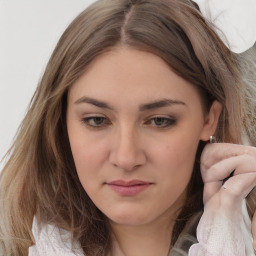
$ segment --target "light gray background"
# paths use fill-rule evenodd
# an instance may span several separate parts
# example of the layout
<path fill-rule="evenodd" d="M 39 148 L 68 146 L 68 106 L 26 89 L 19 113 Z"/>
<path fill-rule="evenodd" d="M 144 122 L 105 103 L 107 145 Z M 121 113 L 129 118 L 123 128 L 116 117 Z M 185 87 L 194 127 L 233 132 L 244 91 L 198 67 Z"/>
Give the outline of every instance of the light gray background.
<path fill-rule="evenodd" d="M 53 49 L 62 33 L 69 23 L 94 0 L 0 0 L 0 158 L 2 158 L 10 146 L 14 137 L 18 127 L 24 116 L 26 109 Z M 4 162 L 0 163 L 0 172 L 4 163 Z"/>

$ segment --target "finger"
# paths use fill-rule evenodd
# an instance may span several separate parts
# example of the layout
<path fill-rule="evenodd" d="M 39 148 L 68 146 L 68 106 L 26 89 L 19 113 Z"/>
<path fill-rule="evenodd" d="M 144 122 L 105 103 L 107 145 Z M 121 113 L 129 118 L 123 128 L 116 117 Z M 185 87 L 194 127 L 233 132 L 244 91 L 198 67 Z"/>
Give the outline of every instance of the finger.
<path fill-rule="evenodd" d="M 220 212 L 226 216 L 232 217 L 233 221 L 236 221 L 240 219 L 242 214 L 241 210 L 241 206 L 244 199 L 250 192 L 254 188 L 256 181 L 256 173 L 248 173 L 244 174 L 241 174 L 230 178 L 225 184 L 221 186 L 219 184 L 219 190 L 216 189 L 215 194 L 214 192 L 206 194 L 204 203 L 205 207 L 205 211 L 207 209 L 212 211 L 216 211 L 216 210 Z M 213 187 L 212 191 L 215 189 Z M 205 184 L 205 186 L 207 185 L 209 184 Z M 255 228 L 255 222 L 254 225 Z"/>
<path fill-rule="evenodd" d="M 224 159 L 237 156 L 247 154 L 245 155 L 250 155 L 256 157 L 256 148 L 254 147 L 242 145 L 225 143 L 216 143 L 212 144 L 207 144 L 204 149 L 201 156 L 201 165 L 205 166 L 206 169 L 218 162 Z"/>
<path fill-rule="evenodd" d="M 232 177 L 227 180 L 223 185 L 223 188 L 222 193 L 228 194 L 230 199 L 232 200 L 232 197 L 235 201 L 238 198 L 244 199 L 250 192 L 255 187 L 256 183 L 256 173 L 243 173 L 245 174 L 240 174 Z"/>
<path fill-rule="evenodd" d="M 223 182 L 221 181 L 215 181 L 217 182 L 213 182 L 205 183 L 204 188 L 203 197 L 203 201 L 205 205 L 212 197 L 213 196 L 217 194 L 220 190 L 223 184 Z"/>
<path fill-rule="evenodd" d="M 205 183 L 206 183 L 223 180 L 230 176 L 230 174 L 234 171 L 233 175 L 235 176 L 236 175 L 248 173 L 256 173 L 256 157 L 252 157 L 251 155 L 238 155 L 240 156 L 232 157 L 228 158 L 216 163 L 213 165 L 208 169 L 202 166 L 201 168 L 202 178 L 204 182 Z"/>
<path fill-rule="evenodd" d="M 245 174 L 241 174 L 234 176 L 230 178 L 223 184 L 223 182 L 221 181 L 217 181 L 213 182 L 205 183 L 204 187 L 203 200 L 204 204 L 205 204 L 215 195 L 219 192 L 221 192 L 220 197 L 222 200 L 221 204 L 225 203 L 226 205 L 227 206 L 235 204 L 240 204 L 241 200 L 245 198 L 255 186 L 256 184 L 256 173 L 249 173 Z M 256 229 L 255 231 L 255 236 L 256 234 Z"/>

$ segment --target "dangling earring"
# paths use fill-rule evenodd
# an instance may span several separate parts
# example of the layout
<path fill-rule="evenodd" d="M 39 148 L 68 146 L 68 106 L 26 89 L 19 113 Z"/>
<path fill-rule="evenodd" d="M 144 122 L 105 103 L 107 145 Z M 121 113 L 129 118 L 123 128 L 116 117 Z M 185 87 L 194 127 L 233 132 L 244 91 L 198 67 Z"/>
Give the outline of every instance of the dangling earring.
<path fill-rule="evenodd" d="M 210 136 L 210 144 L 216 143 L 216 139 L 215 136 Z"/>

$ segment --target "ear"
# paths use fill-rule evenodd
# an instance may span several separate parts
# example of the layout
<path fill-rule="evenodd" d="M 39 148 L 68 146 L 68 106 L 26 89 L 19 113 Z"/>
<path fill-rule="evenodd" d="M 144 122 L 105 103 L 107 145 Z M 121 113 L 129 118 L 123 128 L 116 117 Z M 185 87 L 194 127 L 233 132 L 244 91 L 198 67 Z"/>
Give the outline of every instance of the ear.
<path fill-rule="evenodd" d="M 220 115 L 222 110 L 222 106 L 220 102 L 216 101 L 214 101 L 210 109 L 205 118 L 205 122 L 201 133 L 200 139 L 204 141 L 208 141 L 210 137 L 210 136 L 214 135 L 214 134 L 216 130 L 219 118 Z"/>

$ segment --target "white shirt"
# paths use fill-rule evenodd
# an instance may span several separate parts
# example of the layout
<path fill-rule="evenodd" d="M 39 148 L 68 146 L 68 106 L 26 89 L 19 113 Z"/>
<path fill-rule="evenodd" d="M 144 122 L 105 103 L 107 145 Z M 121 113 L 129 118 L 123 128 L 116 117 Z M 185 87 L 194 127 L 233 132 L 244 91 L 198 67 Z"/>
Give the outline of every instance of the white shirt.
<path fill-rule="evenodd" d="M 188 254 L 184 254 L 184 252 L 172 251 L 170 252 L 169 256 L 177 255 L 200 256 L 255 256 L 252 244 L 251 226 L 251 222 L 247 212 L 245 200 L 242 207 L 243 219 L 240 223 L 235 223 L 226 216 L 217 212 L 204 212 L 197 228 L 197 238 L 199 242 L 191 246 Z M 57 255 L 66 256 L 80 256 L 84 255 L 79 243 L 71 244 L 71 237 L 68 231 L 58 228 L 53 225 L 44 225 L 40 228 L 35 217 L 33 221 L 32 232 L 33 232 L 36 244 L 29 248 L 29 256 L 53 256 Z"/>

